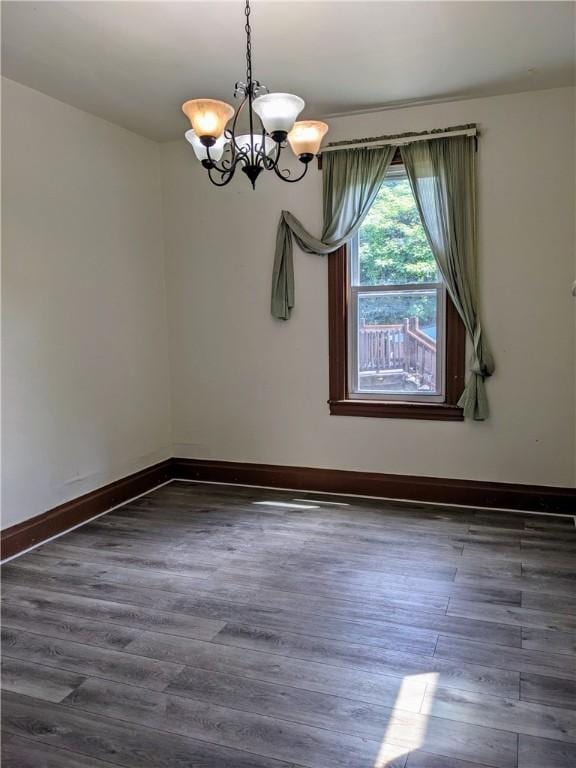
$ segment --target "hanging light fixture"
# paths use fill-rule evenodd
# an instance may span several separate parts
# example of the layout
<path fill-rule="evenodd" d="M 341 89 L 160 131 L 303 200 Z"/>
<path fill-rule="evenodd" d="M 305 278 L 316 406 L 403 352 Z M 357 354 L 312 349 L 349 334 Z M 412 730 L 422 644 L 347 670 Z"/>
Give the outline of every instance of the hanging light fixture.
<path fill-rule="evenodd" d="M 311 161 L 318 152 L 322 139 L 329 129 L 326 123 L 311 120 L 295 122 L 306 103 L 296 95 L 284 93 L 269 93 L 267 88 L 252 78 L 250 8 L 250 2 L 246 0 L 245 10 L 246 52 L 246 82 L 236 82 L 234 97 L 243 99 L 236 112 L 233 107 L 225 102 L 211 99 L 194 99 L 183 103 L 182 110 L 192 125 L 185 135 L 213 184 L 222 187 L 231 181 L 239 165 L 254 187 L 257 179 L 263 170 L 273 171 L 281 180 L 292 183 L 303 178 Z M 293 179 L 288 169 L 280 170 L 279 163 L 282 152 L 288 144 L 303 165 L 303 171 Z M 237 125 L 239 117 L 246 107 L 249 127 L 248 133 L 237 135 Z M 233 117 L 231 128 L 225 127 Z"/>

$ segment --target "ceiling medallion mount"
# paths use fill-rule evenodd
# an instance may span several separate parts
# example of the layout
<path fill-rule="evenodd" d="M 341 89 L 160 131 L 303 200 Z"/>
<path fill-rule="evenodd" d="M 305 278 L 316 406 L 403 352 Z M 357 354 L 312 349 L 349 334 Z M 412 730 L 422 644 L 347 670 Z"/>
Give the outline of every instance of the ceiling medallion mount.
<path fill-rule="evenodd" d="M 283 181 L 293 183 L 303 178 L 311 161 L 318 152 L 323 138 L 328 130 L 328 124 L 318 121 L 295 121 L 306 104 L 299 96 L 286 93 L 269 93 L 267 88 L 252 78 L 250 3 L 246 0 L 245 10 L 246 54 L 246 82 L 236 82 L 234 96 L 242 100 L 237 110 L 225 102 L 209 99 L 194 99 L 183 103 L 182 110 L 190 121 L 192 127 L 185 135 L 213 184 L 223 187 L 231 181 L 239 165 L 254 187 L 257 179 L 263 170 L 272 171 Z M 290 169 L 279 169 L 280 156 L 288 144 L 304 167 L 302 173 L 292 179 Z M 238 135 L 237 130 L 238 119 L 246 108 L 250 132 Z M 225 127 L 231 119 L 232 123 L 230 128 Z"/>

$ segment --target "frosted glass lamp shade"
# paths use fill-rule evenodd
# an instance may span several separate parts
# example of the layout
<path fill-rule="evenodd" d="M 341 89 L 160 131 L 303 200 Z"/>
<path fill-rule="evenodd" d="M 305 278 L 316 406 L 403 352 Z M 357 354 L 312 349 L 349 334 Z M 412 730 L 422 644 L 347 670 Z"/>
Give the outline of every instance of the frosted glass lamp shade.
<path fill-rule="evenodd" d="M 251 138 L 250 134 L 244 134 L 236 137 L 236 144 L 239 149 L 247 149 L 249 153 L 251 144 L 250 138 Z M 272 154 L 276 145 L 274 141 L 270 137 L 266 136 L 265 139 L 265 151 L 268 156 Z M 254 137 L 254 149 L 255 151 L 261 148 L 262 144 L 262 138 L 261 134 L 256 134 Z"/>
<path fill-rule="evenodd" d="M 234 116 L 234 110 L 232 106 L 222 101 L 207 99 L 196 99 L 185 102 L 182 106 L 182 110 L 188 118 L 195 133 L 199 138 L 206 137 L 211 137 L 215 139 L 222 135 L 227 123 Z"/>
<path fill-rule="evenodd" d="M 254 100 L 253 105 L 254 112 L 259 116 L 266 131 L 273 136 L 283 134 L 281 140 L 285 139 L 285 134 L 289 132 L 292 128 L 296 119 L 305 106 L 304 100 L 295 95 L 284 93 L 270 93 L 258 97 Z"/>
<path fill-rule="evenodd" d="M 185 134 L 185 138 L 191 145 L 198 160 L 208 160 L 208 152 L 206 147 L 192 129 L 189 129 Z M 210 146 L 210 161 L 218 162 L 221 158 L 228 140 L 222 135 L 216 139 L 215 145 Z"/>
<path fill-rule="evenodd" d="M 291 148 L 297 156 L 318 154 L 322 140 L 330 128 L 326 123 L 319 121 L 300 121 L 295 123 L 287 138 Z"/>

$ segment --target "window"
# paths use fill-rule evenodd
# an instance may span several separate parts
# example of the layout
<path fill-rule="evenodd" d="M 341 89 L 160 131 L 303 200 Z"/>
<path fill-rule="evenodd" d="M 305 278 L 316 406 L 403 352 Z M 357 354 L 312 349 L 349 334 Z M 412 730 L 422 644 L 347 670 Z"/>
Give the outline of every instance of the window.
<path fill-rule="evenodd" d="M 462 324 L 448 296 L 427 241 L 404 167 L 397 155 L 373 205 L 356 238 L 348 247 L 330 256 L 330 271 L 331 412 L 338 415 L 393 416 L 420 418 L 462 419 L 462 414 L 456 403 L 463 389 L 465 340 Z"/>

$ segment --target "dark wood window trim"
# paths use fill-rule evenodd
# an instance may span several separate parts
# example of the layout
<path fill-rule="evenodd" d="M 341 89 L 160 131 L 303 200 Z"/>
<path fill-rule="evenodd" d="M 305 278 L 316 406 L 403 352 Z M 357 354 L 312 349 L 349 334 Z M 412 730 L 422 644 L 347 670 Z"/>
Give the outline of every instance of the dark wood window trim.
<path fill-rule="evenodd" d="M 450 298 L 446 295 L 446 397 L 444 403 L 427 403 L 352 399 L 348 397 L 348 334 L 347 323 L 348 301 L 348 262 L 346 246 L 329 255 L 328 270 L 329 304 L 329 370 L 330 396 L 328 401 L 331 415 L 461 421 L 463 417 L 462 409 L 457 406 L 457 402 L 464 388 L 465 364 L 465 331 L 463 323 Z"/>

